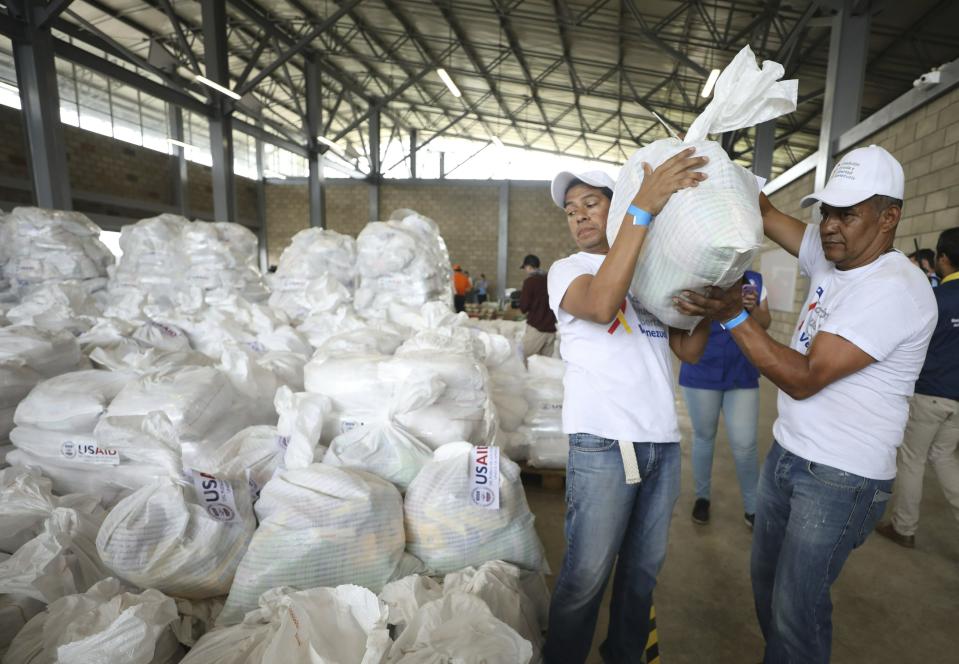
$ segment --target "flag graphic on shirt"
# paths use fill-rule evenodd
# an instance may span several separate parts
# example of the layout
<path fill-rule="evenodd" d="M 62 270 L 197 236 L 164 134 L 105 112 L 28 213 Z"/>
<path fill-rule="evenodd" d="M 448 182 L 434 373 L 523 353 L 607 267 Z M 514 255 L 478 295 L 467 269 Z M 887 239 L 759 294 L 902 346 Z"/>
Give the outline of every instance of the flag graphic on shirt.
<path fill-rule="evenodd" d="M 625 315 L 626 307 L 626 301 L 625 298 L 616 314 L 616 317 L 608 329 L 608 334 L 613 334 L 621 325 L 627 334 L 632 334 L 632 330 L 628 323 Z"/>

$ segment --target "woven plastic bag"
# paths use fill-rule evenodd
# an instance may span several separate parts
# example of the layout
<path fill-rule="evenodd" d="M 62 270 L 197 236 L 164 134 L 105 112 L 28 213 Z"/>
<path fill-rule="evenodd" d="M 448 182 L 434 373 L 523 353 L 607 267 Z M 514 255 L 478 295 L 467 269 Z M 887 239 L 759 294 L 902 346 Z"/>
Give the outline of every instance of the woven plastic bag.
<path fill-rule="evenodd" d="M 374 475 L 361 471 L 312 462 L 314 450 L 300 441 L 291 440 L 285 459 L 287 469 L 277 473 L 263 489 L 255 508 L 259 526 L 239 566 L 225 607 L 218 619 L 218 625 L 235 624 L 256 607 L 258 598 L 267 590 L 281 586 L 304 589 L 353 583 L 379 592 L 392 576 L 403 557 L 405 541 L 401 495 L 392 484 Z"/>
<path fill-rule="evenodd" d="M 386 624 L 387 607 L 368 590 L 354 585 L 342 585 L 334 588 L 320 588 L 298 591 L 288 588 L 275 588 L 264 593 L 259 599 L 259 608 L 248 613 L 241 624 L 207 633 L 193 648 L 181 664 L 348 664 L 381 664 L 391 644 Z"/>
<path fill-rule="evenodd" d="M 499 475 L 499 507 L 494 509 L 476 505 L 471 499 L 471 456 L 475 447 L 467 443 L 450 443 L 435 450 L 433 458 L 420 472 L 407 489 L 405 501 L 405 516 L 408 550 L 437 573 L 445 574 L 493 560 L 502 560 L 530 570 L 546 570 L 546 564 L 541 543 L 534 527 L 534 517 L 527 504 L 518 466 L 504 456 L 500 456 Z"/>
<path fill-rule="evenodd" d="M 446 387 L 438 377 L 427 372 L 412 376 L 398 387 L 384 409 L 362 426 L 358 426 L 335 437 L 322 462 L 333 465 L 361 469 L 379 476 L 391 482 L 404 492 L 426 462 L 432 458 L 432 450 L 396 420 L 397 416 L 433 404 Z"/>
<path fill-rule="evenodd" d="M 226 594 L 229 590 L 236 570 L 256 527 L 249 484 L 245 481 L 231 482 L 192 469 L 183 476 L 160 477 L 122 500 L 110 511 L 97 536 L 97 550 L 104 563 L 120 577 L 139 587 L 154 588 L 173 596 L 191 599 L 202 599 Z"/>
<path fill-rule="evenodd" d="M 108 664 L 118 661 L 127 664 L 173 664 L 181 659 L 183 651 L 172 629 L 178 618 L 177 606 L 174 600 L 151 588 L 139 594 L 127 593 L 116 579 L 110 578 L 98 583 L 82 594 L 75 594 L 59 599 L 27 623 L 11 644 L 3 663 L 18 664 Z"/>
<path fill-rule="evenodd" d="M 762 220 L 758 205 L 759 184 L 752 174 L 729 159 L 718 143 L 706 140 L 707 135 L 746 128 L 795 110 L 798 86 L 795 80 L 779 81 L 785 71 L 780 64 L 767 60 L 759 70 L 750 47 L 745 46 L 717 79 L 713 100 L 690 127 L 683 142 L 674 138 L 657 141 L 634 153 L 620 172 L 608 215 L 607 236 L 611 245 L 644 178 L 643 162 L 654 168 L 686 147 L 695 147 L 697 156 L 706 156 L 710 160 L 702 170 L 709 177 L 696 187 L 681 190 L 673 195 L 651 226 L 639 257 L 630 290 L 650 313 L 667 325 L 687 330 L 694 328 L 700 319 L 680 314 L 674 307 L 673 298 L 683 290 L 702 290 L 707 286 L 729 287 L 741 277 L 763 240 Z"/>
<path fill-rule="evenodd" d="M 533 646 L 511 627 L 494 616 L 488 605 L 479 597 L 460 591 L 454 591 L 424 605 L 415 615 L 390 650 L 389 664 L 447 664 L 452 661 L 458 664 L 527 664 L 533 659 Z"/>

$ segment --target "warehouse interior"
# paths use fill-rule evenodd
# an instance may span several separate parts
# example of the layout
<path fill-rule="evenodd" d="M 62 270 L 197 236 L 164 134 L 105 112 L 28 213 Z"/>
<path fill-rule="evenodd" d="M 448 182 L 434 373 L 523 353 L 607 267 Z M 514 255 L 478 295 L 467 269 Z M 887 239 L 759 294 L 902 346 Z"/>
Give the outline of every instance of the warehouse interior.
<path fill-rule="evenodd" d="M 637 149 L 683 134 L 723 94 L 721 73 L 744 47 L 799 82 L 791 108 L 759 123 L 710 134 L 731 162 L 756 175 L 773 206 L 809 224 L 820 220 L 801 200 L 825 186 L 835 165 L 852 150 L 879 145 L 903 166 L 904 199 L 894 247 L 905 254 L 936 247 L 942 232 L 959 226 L 959 3 L 946 0 L 0 0 L 0 496 L 11 508 L 0 507 L 0 662 L 92 661 L 95 648 L 121 648 L 115 620 L 131 607 L 152 606 L 134 658 L 116 651 L 115 662 L 539 662 L 548 607 L 565 552 L 566 476 L 561 339 L 546 363 L 523 358 L 524 314 L 516 307 L 534 254 L 545 269 L 578 250 L 550 193 L 550 179 L 561 170 L 617 175 Z M 757 662 L 765 657 L 750 577 L 751 530 L 743 524 L 738 477 L 724 423 L 715 441 L 710 523 L 694 523 L 693 424 L 677 383 L 682 479 L 656 589 L 650 646 L 632 660 L 658 664 Z M 935 471 L 927 468 L 914 549 L 873 534 L 853 553 L 833 587 L 831 662 L 945 662 L 959 649 L 959 517 Z M 795 258 L 768 237 L 750 250 L 751 269 L 764 274 L 772 339 L 789 347 L 811 289 Z M 486 445 L 502 449 L 496 520 L 456 496 Z M 758 449 L 760 465 L 772 447 L 778 389 L 766 376 L 759 379 Z M 606 590 L 587 662 L 598 664 L 609 621 L 611 588 Z M 465 313 L 454 315 L 453 265 L 472 275 Z M 229 499 L 228 519 L 203 510 L 204 480 Z M 540 440 L 549 454 L 527 457 Z M 105 458 L 83 458 L 85 443 Z"/>

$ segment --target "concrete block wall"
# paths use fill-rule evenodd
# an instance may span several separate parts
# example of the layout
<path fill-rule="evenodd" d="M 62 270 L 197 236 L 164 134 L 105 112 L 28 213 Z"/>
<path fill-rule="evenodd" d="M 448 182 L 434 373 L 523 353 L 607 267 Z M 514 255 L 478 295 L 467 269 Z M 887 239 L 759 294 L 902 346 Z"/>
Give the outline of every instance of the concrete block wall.
<path fill-rule="evenodd" d="M 866 139 L 855 147 L 877 144 L 885 148 L 902 163 L 906 178 L 903 215 L 898 228 L 895 247 L 905 253 L 911 253 L 916 247 L 934 249 L 939 235 L 943 230 L 959 226 L 959 89 L 954 89 Z M 799 210 L 799 199 L 813 190 L 813 175 L 809 174 L 777 192 L 770 198 L 777 207 L 807 222 L 811 221 L 809 210 Z M 785 344 L 790 340 L 799 310 L 808 290 L 808 280 L 799 278 L 796 290 L 796 311 L 789 314 L 774 312 L 774 335 Z"/>
<path fill-rule="evenodd" d="M 266 212 L 268 233 L 267 238 L 268 259 L 269 265 L 277 265 L 282 252 L 297 232 L 308 227 L 309 213 L 309 201 L 307 187 L 299 183 L 271 182 L 265 186 Z"/>
<path fill-rule="evenodd" d="M 552 263 L 575 252 L 576 248 L 569 231 L 564 212 L 555 206 L 550 196 L 548 182 L 533 182 L 529 183 L 511 183 L 509 203 L 509 223 L 507 273 L 509 287 L 519 287 L 526 275 L 519 268 L 526 254 L 535 254 L 540 258 L 542 268 L 547 270 Z"/>
<path fill-rule="evenodd" d="M 492 286 L 496 280 L 497 264 L 497 242 L 500 183 L 489 181 L 471 181 L 442 180 L 438 181 L 385 181 L 380 188 L 380 217 L 386 219 L 395 209 L 410 208 L 436 221 L 444 238 L 453 264 L 461 264 L 474 280 L 483 272 Z"/>
<path fill-rule="evenodd" d="M 173 194 L 172 169 L 175 160 L 172 156 L 64 124 L 63 128 L 72 191 L 79 193 L 113 197 L 134 204 L 138 201 L 169 206 L 174 206 Z M 29 165 L 20 111 L 0 106 L 0 176 L 29 186 Z M 211 168 L 188 161 L 189 201 L 191 217 L 213 220 L 212 183 Z M 237 176 L 236 182 L 238 220 L 249 225 L 256 226 L 256 181 Z M 0 186 L 3 199 L 32 205 L 32 195 L 20 187 Z M 110 212 L 109 206 L 81 201 L 77 209 L 93 212 Z"/>
<path fill-rule="evenodd" d="M 498 234 L 500 183 L 492 181 L 453 180 L 428 181 L 387 180 L 380 185 L 380 219 L 387 219 L 394 209 L 411 208 L 436 221 L 445 240 L 453 263 L 459 263 L 475 278 L 484 273 L 493 291 L 497 286 Z M 546 269 L 554 261 L 575 251 L 561 211 L 550 201 L 547 182 L 509 182 L 509 219 L 507 287 L 520 287 L 525 275 L 518 267 L 527 253 L 538 254 Z M 309 207 L 306 185 L 301 182 L 271 182 L 266 186 L 268 248 L 271 264 L 275 264 L 295 233 L 308 225 Z M 325 184 L 325 213 L 327 228 L 356 237 L 369 219 L 369 183 L 351 180 L 328 180 Z"/>

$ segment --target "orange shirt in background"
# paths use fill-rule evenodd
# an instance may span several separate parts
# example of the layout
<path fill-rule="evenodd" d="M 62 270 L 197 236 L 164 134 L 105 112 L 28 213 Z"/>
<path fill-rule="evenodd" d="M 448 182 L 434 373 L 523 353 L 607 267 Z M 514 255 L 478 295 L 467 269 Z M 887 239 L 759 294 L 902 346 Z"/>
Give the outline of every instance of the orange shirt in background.
<path fill-rule="evenodd" d="M 471 279 L 461 271 L 454 271 L 453 276 L 453 281 L 455 293 L 458 295 L 465 295 L 471 288 Z"/>

